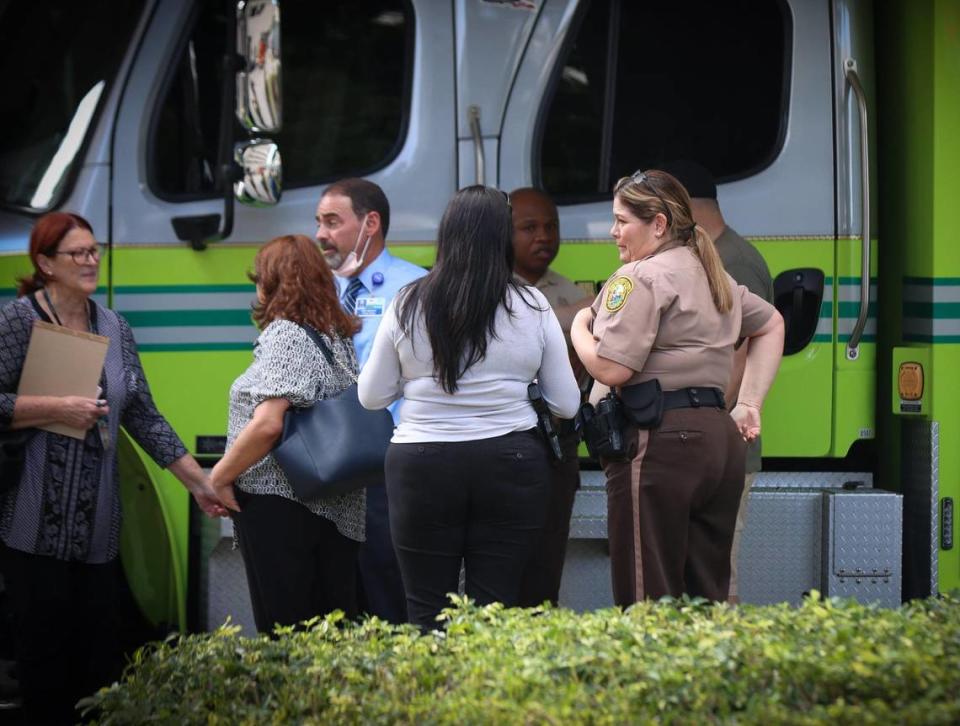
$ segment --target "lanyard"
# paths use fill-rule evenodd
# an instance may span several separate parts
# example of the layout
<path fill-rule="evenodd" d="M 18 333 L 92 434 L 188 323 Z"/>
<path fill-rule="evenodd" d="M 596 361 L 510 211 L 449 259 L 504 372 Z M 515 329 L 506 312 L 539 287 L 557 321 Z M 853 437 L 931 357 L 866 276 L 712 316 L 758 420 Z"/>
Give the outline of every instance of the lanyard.
<path fill-rule="evenodd" d="M 63 324 L 60 318 L 49 294 L 46 288 L 42 288 L 42 293 L 51 313 L 53 318 L 58 325 L 63 326 Z M 89 301 L 86 308 L 87 314 L 87 331 L 92 332 L 91 320 L 89 308 Z"/>
<path fill-rule="evenodd" d="M 42 288 L 42 293 L 47 304 L 56 323 L 61 326 L 63 325 L 61 320 L 51 299 L 46 288 Z"/>

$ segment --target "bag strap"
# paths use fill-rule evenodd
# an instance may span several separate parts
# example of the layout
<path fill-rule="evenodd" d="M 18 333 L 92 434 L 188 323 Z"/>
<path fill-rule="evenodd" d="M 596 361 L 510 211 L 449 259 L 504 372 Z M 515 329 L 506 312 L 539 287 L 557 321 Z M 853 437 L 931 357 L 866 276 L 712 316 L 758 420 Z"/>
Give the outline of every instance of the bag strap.
<path fill-rule="evenodd" d="M 339 366 L 348 375 L 350 379 L 356 382 L 356 375 L 345 366 L 336 360 L 331 349 L 316 330 L 308 325 L 299 324 L 301 327 L 313 341 L 320 350 L 331 367 Z"/>
<path fill-rule="evenodd" d="M 316 330 L 311 327 L 311 326 L 300 324 L 300 326 L 307 334 L 321 351 L 330 366 L 334 366 L 335 362 L 332 351 Z"/>

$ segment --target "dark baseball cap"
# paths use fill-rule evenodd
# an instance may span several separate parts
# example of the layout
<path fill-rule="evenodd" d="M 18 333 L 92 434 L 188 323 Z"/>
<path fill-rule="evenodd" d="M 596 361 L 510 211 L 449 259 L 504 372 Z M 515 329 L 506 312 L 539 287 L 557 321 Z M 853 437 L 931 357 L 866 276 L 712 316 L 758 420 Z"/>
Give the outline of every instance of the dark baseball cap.
<path fill-rule="evenodd" d="M 695 161 L 687 160 L 677 160 L 662 163 L 658 168 L 674 176 L 687 190 L 691 198 L 704 198 L 716 200 L 717 196 L 716 184 L 710 171 Z"/>

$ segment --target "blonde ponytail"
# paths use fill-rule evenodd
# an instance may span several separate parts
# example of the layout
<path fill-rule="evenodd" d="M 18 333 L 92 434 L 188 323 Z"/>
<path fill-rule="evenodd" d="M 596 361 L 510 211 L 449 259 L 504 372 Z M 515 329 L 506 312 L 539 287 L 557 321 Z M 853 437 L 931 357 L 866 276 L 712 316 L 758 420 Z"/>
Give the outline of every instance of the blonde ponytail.
<path fill-rule="evenodd" d="M 695 250 L 706 273 L 713 301 L 717 310 L 721 313 L 729 312 L 733 305 L 732 293 L 722 261 L 711 238 L 700 225 L 696 225 L 692 230 L 688 244 Z"/>

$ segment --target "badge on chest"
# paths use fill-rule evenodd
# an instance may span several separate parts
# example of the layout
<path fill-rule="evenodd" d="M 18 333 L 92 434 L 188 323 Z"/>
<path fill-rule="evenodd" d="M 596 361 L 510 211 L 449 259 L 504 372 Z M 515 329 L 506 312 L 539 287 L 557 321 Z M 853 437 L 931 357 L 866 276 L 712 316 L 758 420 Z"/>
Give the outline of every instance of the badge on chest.
<path fill-rule="evenodd" d="M 372 296 L 359 296 L 356 301 L 355 314 L 360 317 L 375 317 L 383 315 L 385 308 L 386 300 L 384 297 Z"/>

